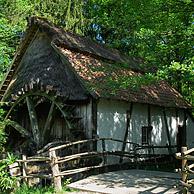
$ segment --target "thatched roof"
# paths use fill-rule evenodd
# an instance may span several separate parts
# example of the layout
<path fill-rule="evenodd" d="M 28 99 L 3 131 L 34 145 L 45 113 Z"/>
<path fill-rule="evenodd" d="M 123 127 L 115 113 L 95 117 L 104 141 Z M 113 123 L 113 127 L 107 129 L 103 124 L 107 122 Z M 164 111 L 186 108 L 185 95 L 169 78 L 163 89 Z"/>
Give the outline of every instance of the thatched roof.
<path fill-rule="evenodd" d="M 75 95 L 80 92 L 84 98 L 88 93 L 93 94 L 100 98 L 105 98 L 129 101 L 135 102 L 152 104 L 167 107 L 191 108 L 191 105 L 187 103 L 179 93 L 165 82 L 164 81 L 155 83 L 146 84 L 134 89 L 132 82 L 125 83 L 125 78 L 128 80 L 133 77 L 138 77 L 142 75 L 142 70 L 140 65 L 141 61 L 138 59 L 127 57 L 122 55 L 116 50 L 110 49 L 87 38 L 83 37 L 67 32 L 44 19 L 33 17 L 29 21 L 29 27 L 23 43 L 20 47 L 13 63 L 14 69 L 18 71 L 18 65 L 21 63 L 22 57 L 21 53 L 29 47 L 28 39 L 33 40 L 33 35 L 37 31 L 44 33 L 50 38 L 50 44 L 56 53 L 63 56 L 67 60 L 80 83 L 80 87 L 76 91 L 72 90 L 72 95 Z M 76 87 L 71 84 L 68 86 L 66 78 L 58 76 L 54 78 L 60 87 L 53 86 L 56 90 L 61 90 L 61 95 L 63 95 L 63 90 L 69 90 Z M 35 67 L 44 66 L 44 64 L 37 63 Z M 17 83 L 13 88 L 20 87 Z M 82 89 L 86 90 L 85 94 Z M 63 71 L 61 68 L 61 75 Z M 48 84 L 52 86 L 53 83 Z M 9 87 L 10 89 L 11 83 Z"/>

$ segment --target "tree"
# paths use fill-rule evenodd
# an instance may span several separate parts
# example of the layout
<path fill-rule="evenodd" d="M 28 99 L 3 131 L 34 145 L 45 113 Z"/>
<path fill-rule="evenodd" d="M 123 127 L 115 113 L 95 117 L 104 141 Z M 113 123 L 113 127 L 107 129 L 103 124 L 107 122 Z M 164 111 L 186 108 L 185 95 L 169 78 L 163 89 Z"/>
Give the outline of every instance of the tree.
<path fill-rule="evenodd" d="M 2 80 L 3 74 L 6 72 L 13 57 L 15 50 L 21 39 L 25 30 L 27 22 L 26 18 L 32 16 L 30 15 L 35 15 L 39 16 L 44 17 L 63 27 L 67 30 L 70 30 L 76 33 L 82 34 L 84 30 L 84 17 L 83 15 L 84 1 L 76 0 L 26 0 L 0 0 L 0 44 L 0 51 L 2 54 L 0 57 L 0 80 Z"/>
<path fill-rule="evenodd" d="M 139 57 L 145 59 L 144 68 L 153 73 L 155 77 L 165 79 L 179 91 L 185 98 L 194 103 L 194 74 L 193 70 L 194 42 L 194 18 L 193 14 L 194 10 L 194 2 L 191 0 L 130 0 L 54 0 L 0 0 L 0 24 L 2 28 L 0 28 L 0 50 L 3 54 L 0 58 L 0 69 L 4 74 L 13 56 L 14 50 L 18 44 L 26 25 L 26 17 L 33 15 L 45 17 L 64 28 L 80 34 L 84 34 L 110 46 L 116 48 L 130 56 Z M 1 72 L 0 79 L 3 76 Z"/>
<path fill-rule="evenodd" d="M 144 68 L 154 73 L 154 75 L 160 78 L 165 79 L 192 103 L 194 98 L 194 69 L 193 65 L 194 47 L 193 49 L 194 41 L 194 27 L 193 20 L 194 2 L 190 0 L 180 0 L 176 1 L 172 0 L 167 1 L 165 0 L 138 0 L 134 1 L 122 0 L 118 1 L 114 0 L 90 0 L 90 7 L 88 11 L 88 17 L 93 18 L 92 22 L 93 24 L 88 33 L 95 38 L 101 36 L 101 41 L 124 52 L 129 55 L 143 58 L 145 62 Z"/>

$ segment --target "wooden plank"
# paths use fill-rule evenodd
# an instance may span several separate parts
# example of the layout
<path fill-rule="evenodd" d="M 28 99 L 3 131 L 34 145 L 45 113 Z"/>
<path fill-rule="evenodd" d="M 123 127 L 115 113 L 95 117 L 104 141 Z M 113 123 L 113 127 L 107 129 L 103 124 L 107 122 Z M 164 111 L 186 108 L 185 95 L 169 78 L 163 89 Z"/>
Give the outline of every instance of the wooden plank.
<path fill-rule="evenodd" d="M 59 167 L 57 163 L 56 151 L 54 150 L 49 152 L 49 156 L 51 161 L 51 166 L 53 177 L 54 182 L 54 186 L 57 192 L 62 190 L 61 179 L 60 175 L 59 177 L 60 174 Z"/>
<path fill-rule="evenodd" d="M 54 108 L 55 104 L 54 101 L 53 101 L 50 107 L 49 111 L 45 124 L 42 134 L 42 138 L 44 138 L 46 134 L 46 133 L 50 134 L 50 129 L 49 131 L 51 123 L 53 116 Z"/>
<path fill-rule="evenodd" d="M 32 101 L 27 95 L 26 100 L 28 109 L 30 120 L 32 131 L 33 136 L 34 140 L 37 144 L 39 147 L 40 145 L 40 134 L 38 126 L 38 122 L 36 112 Z"/>
<path fill-rule="evenodd" d="M 163 114 L 164 118 L 165 126 L 167 137 L 169 148 L 169 154 L 172 154 L 171 143 L 171 141 L 169 129 L 167 119 L 165 107 L 163 110 Z"/>

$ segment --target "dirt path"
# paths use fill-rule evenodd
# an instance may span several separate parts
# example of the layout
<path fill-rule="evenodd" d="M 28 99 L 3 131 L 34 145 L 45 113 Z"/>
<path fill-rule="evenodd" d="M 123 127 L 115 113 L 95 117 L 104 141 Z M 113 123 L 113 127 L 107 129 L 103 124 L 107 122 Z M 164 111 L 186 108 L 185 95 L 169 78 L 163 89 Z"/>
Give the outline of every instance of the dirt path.
<path fill-rule="evenodd" d="M 97 175 L 88 177 L 88 178 L 75 182 L 70 184 L 69 187 L 76 189 L 78 189 L 83 192 L 76 192 L 79 194 L 88 194 L 88 192 L 92 194 L 96 193 L 113 194 L 150 194 L 154 193 L 163 194 L 176 194 L 181 191 L 176 187 L 180 178 L 177 173 L 171 173 L 155 171 L 135 170 L 123 170 L 121 171 L 111 172 Z"/>

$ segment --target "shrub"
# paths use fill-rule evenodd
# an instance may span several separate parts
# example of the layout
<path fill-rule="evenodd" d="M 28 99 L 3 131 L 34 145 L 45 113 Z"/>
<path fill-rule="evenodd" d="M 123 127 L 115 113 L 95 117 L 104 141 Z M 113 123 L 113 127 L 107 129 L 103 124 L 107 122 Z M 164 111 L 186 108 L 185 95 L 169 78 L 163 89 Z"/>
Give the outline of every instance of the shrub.
<path fill-rule="evenodd" d="M 8 167 L 9 165 L 14 163 L 16 158 L 13 155 L 13 154 L 8 153 L 7 156 L 7 158 L 0 161 L 0 192 L 3 193 L 8 193 L 14 189 L 16 187 L 17 179 L 16 177 L 12 177 L 9 173 Z"/>

